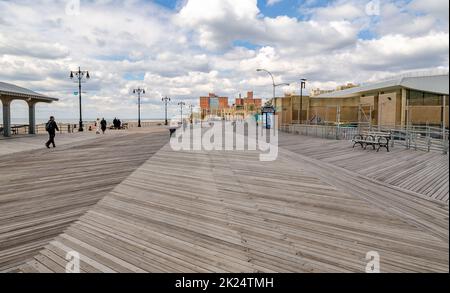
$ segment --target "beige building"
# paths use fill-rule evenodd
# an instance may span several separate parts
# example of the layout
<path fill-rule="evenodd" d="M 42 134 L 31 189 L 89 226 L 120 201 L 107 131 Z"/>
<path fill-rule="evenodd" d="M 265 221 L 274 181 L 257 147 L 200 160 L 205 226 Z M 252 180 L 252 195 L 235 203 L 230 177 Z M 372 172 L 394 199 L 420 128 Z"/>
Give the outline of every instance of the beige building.
<path fill-rule="evenodd" d="M 348 124 L 365 123 L 393 127 L 404 127 L 408 125 L 426 125 L 440 127 L 449 125 L 449 74 L 436 75 L 405 77 L 369 84 L 321 94 L 317 96 L 305 96 L 301 99 L 297 96 L 287 96 L 278 98 L 274 101 L 279 117 L 279 125 L 296 124 L 300 123 L 299 115 L 303 124 Z"/>
<path fill-rule="evenodd" d="M 332 93 L 332 92 L 344 90 L 356 87 L 359 86 L 352 83 L 348 83 L 345 85 L 341 85 L 337 87 L 333 90 L 334 89 L 328 90 L 323 90 L 319 88 L 313 89 L 311 90 L 310 95 L 312 97 L 321 96 L 319 95 L 325 94 Z"/>

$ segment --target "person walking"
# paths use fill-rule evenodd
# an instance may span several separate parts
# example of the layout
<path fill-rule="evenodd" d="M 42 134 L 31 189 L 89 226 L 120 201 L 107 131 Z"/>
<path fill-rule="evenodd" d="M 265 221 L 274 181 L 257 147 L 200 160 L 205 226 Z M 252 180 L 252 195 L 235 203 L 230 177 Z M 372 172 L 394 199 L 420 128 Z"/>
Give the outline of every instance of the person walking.
<path fill-rule="evenodd" d="M 100 120 L 98 117 L 95 123 L 96 130 L 96 134 L 100 134 L 100 130 L 101 126 L 100 124 Z"/>
<path fill-rule="evenodd" d="M 51 116 L 49 121 L 47 122 L 46 127 L 46 131 L 47 131 L 49 135 L 49 139 L 45 144 L 47 148 L 50 148 L 50 144 L 52 144 L 54 149 L 56 147 L 55 142 L 56 131 L 59 131 L 59 129 L 54 117 L 55 116 Z"/>
<path fill-rule="evenodd" d="M 103 117 L 100 123 L 102 132 L 104 135 L 107 127 L 107 122 Z"/>
<path fill-rule="evenodd" d="M 115 117 L 113 121 L 113 125 L 115 130 L 117 130 L 117 121 L 118 121 L 116 117 Z"/>

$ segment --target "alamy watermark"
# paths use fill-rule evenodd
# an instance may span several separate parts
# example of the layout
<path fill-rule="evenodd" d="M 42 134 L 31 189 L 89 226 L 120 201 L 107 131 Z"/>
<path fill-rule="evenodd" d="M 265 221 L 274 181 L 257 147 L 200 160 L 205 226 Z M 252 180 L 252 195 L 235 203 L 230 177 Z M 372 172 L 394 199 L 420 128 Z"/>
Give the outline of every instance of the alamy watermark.
<path fill-rule="evenodd" d="M 365 11 L 368 16 L 380 16 L 381 11 L 381 7 L 380 0 L 373 0 L 369 2 L 368 3 L 365 8 Z"/>
<path fill-rule="evenodd" d="M 68 273 L 80 273 L 80 255 L 78 252 L 74 251 L 69 251 L 68 253 L 67 251 L 66 257 L 67 263 L 65 269 L 67 274 Z"/>
<path fill-rule="evenodd" d="M 76 16 L 80 15 L 80 0 L 67 0 L 66 2 L 65 11 L 66 15 L 71 16 Z"/>
<path fill-rule="evenodd" d="M 254 119 L 249 119 L 245 121 L 237 121 L 233 122 L 229 121 L 197 122 L 179 127 L 173 136 L 171 137 L 170 144 L 174 151 L 260 151 L 259 160 L 264 162 L 275 161 L 278 156 L 278 131 L 276 123 L 278 117 L 274 116 L 273 125 L 269 128 Z"/>
<path fill-rule="evenodd" d="M 366 255 L 366 261 L 368 261 L 366 265 L 365 272 L 368 273 L 380 273 L 380 256 L 378 252 L 374 251 L 369 251 Z"/>

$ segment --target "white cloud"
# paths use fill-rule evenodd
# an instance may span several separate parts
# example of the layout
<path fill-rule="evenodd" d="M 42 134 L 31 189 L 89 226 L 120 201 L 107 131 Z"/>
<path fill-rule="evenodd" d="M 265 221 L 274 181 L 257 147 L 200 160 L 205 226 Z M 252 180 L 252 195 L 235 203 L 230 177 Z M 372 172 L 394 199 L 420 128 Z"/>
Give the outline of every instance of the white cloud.
<path fill-rule="evenodd" d="M 340 1 L 328 6 L 311 9 L 309 10 L 309 14 L 315 19 L 319 19 L 324 21 L 347 20 L 353 20 L 362 17 L 366 16 L 364 10 L 365 6 L 363 1 L 352 3 Z"/>
<path fill-rule="evenodd" d="M 449 16 L 449 1 L 441 0 L 414 0 L 409 3 L 408 7 L 418 12 L 423 12 L 433 16 L 439 20 L 443 22 L 448 24 Z"/>
<path fill-rule="evenodd" d="M 200 46 L 210 50 L 230 49 L 234 41 L 245 40 L 260 46 L 270 45 L 282 48 L 287 48 L 301 44 L 307 44 L 311 50 L 324 49 L 335 49 L 356 41 L 358 29 L 346 20 L 328 21 L 313 20 L 309 21 L 301 21 L 295 18 L 284 16 L 280 16 L 275 18 L 261 17 L 255 0 L 209 0 L 206 5 L 203 0 L 190 0 L 176 18 L 178 23 L 184 27 L 191 28 Z"/>
<path fill-rule="evenodd" d="M 49 105 L 38 105 L 38 115 L 45 116 L 50 113 L 70 118 L 77 118 L 77 99 L 72 95 L 77 86 L 68 77 L 70 71 L 80 67 L 91 71 L 92 79 L 84 84 L 85 117 L 95 118 L 99 116 L 133 118 L 136 112 L 136 97 L 130 93 L 134 87 L 143 86 L 148 89 L 143 110 L 143 117 L 163 117 L 163 108 L 160 98 L 167 95 L 177 99 L 198 103 L 198 96 L 212 92 L 233 97 L 248 90 L 254 90 L 257 96 L 271 97 L 269 76 L 256 72 L 256 68 L 262 67 L 274 72 L 277 82 L 294 82 L 303 77 L 308 78 L 310 87 L 333 87 L 340 83 L 359 82 L 398 72 L 432 68 L 448 68 L 448 12 L 443 12 L 448 2 L 432 0 L 422 1 L 382 1 L 381 16 L 374 18 L 364 14 L 365 1 L 353 0 L 336 0 L 322 7 L 313 7 L 314 0 L 301 7 L 304 18 L 283 16 L 273 17 L 262 16 L 255 0 L 182 0 L 176 10 L 168 10 L 148 1 L 138 0 L 101 0 L 83 1 L 80 15 L 76 17 L 65 15 L 64 1 L 52 0 L 0 1 L 0 80 L 14 83 L 60 98 L 60 102 Z M 362 39 L 358 36 L 363 29 L 374 33 L 372 38 Z M 294 91 L 295 86 L 277 91 L 279 95 L 285 90 Z M 26 111 L 15 115 L 27 116 Z M 175 101 L 171 109 L 176 112 Z"/>
<path fill-rule="evenodd" d="M 267 6 L 272 6 L 277 4 L 283 1 L 281 0 L 267 0 L 266 3 Z"/>
<path fill-rule="evenodd" d="M 431 30 L 435 30 L 448 32 L 448 1 L 439 1 L 431 0 L 426 2 L 431 4 L 427 6 L 424 1 L 412 1 L 409 5 L 405 6 L 395 2 L 390 3 L 388 2 L 381 4 L 380 18 L 374 29 L 379 35 L 398 34 L 413 36 L 417 36 L 426 34 Z M 440 11 L 440 9 L 444 9 L 446 5 L 447 9 Z"/>
<path fill-rule="evenodd" d="M 438 66 L 442 64 L 448 63 L 449 34 L 442 32 L 439 33 L 431 32 L 429 34 L 418 37 L 409 37 L 401 35 L 388 35 L 376 40 L 359 41 L 357 45 L 356 50 L 347 56 L 351 62 L 358 64 L 363 68 L 367 70 L 383 70 L 386 66 L 392 70 L 405 69 L 418 69 L 428 66 Z"/>

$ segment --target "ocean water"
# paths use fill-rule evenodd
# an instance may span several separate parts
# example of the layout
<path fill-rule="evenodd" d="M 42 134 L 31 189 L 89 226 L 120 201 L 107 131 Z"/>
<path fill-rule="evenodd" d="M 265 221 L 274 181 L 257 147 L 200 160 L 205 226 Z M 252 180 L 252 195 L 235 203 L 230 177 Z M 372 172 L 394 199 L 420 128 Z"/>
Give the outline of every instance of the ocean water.
<path fill-rule="evenodd" d="M 57 123 L 66 124 L 77 124 L 79 123 L 79 119 L 71 119 L 64 118 L 60 119 L 56 119 Z M 11 120 L 11 124 L 16 125 L 20 125 L 22 124 L 27 125 L 28 123 L 28 118 L 12 118 Z M 36 118 L 36 124 L 45 124 L 48 120 L 48 118 Z M 161 122 L 165 120 L 163 119 L 143 119 L 140 121 L 145 122 Z M 91 119 L 93 118 L 86 118 L 88 119 L 83 119 L 83 123 L 95 122 L 97 118 Z M 122 122 L 137 122 L 137 119 L 121 119 Z M 108 123 L 112 123 L 112 122 L 114 118 L 104 118 L 106 119 Z M 2 121 L 0 121 L 0 124 L 2 124 Z"/>

